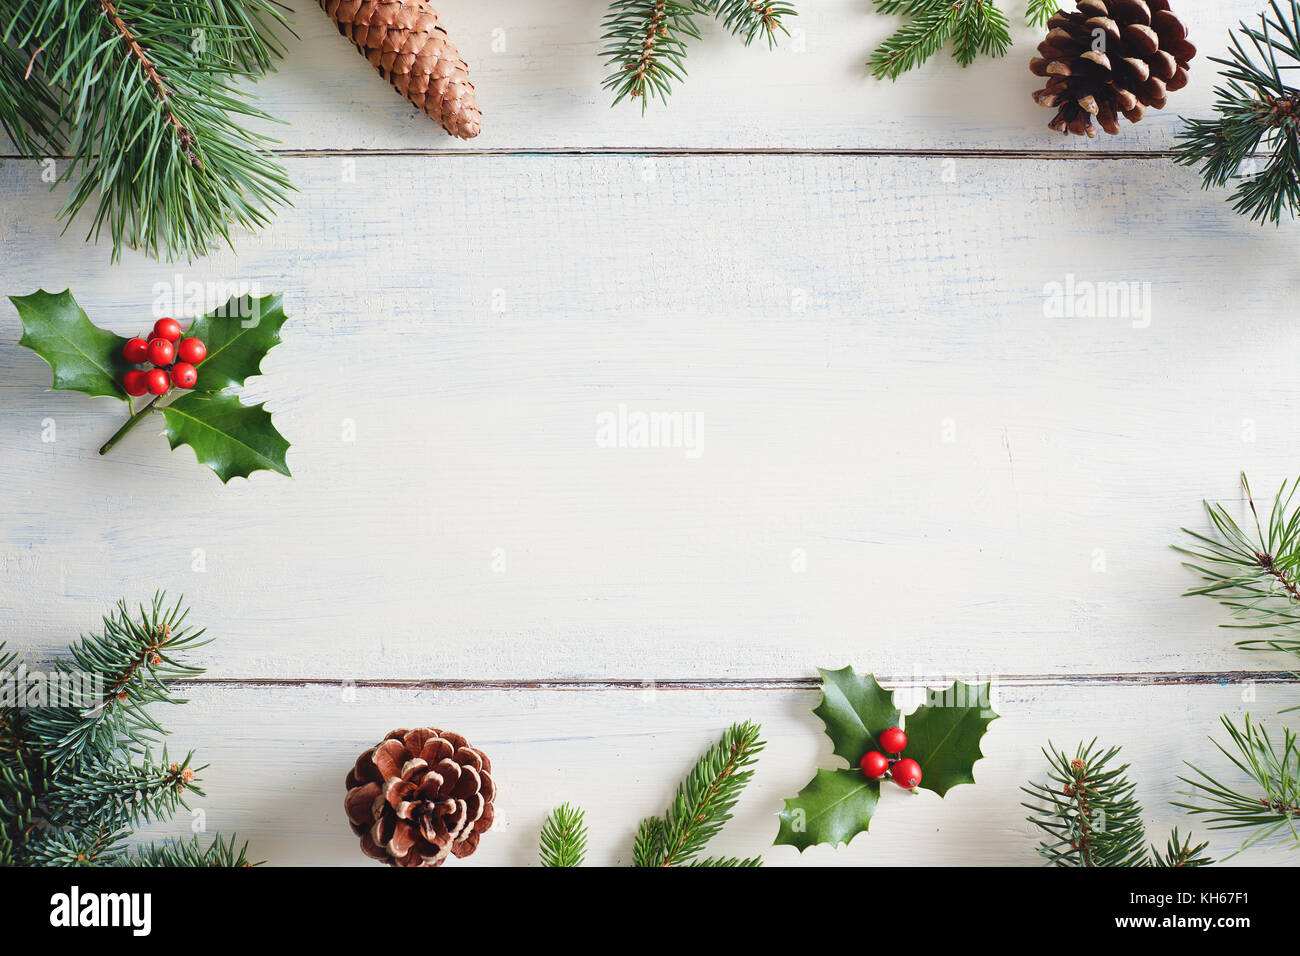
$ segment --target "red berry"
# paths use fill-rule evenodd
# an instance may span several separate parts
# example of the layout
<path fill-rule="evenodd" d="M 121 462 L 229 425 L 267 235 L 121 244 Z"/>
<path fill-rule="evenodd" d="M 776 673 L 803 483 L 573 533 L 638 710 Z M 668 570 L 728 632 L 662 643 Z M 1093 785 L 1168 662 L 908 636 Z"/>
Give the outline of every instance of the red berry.
<path fill-rule="evenodd" d="M 882 747 L 887 753 L 894 754 L 899 754 L 905 749 L 907 742 L 906 736 L 902 730 L 897 727 L 892 727 L 880 734 L 880 742 Z"/>
<path fill-rule="evenodd" d="M 160 318 L 154 325 L 153 330 L 157 337 L 165 339 L 173 343 L 180 339 L 182 332 L 179 322 L 171 318 Z"/>
<path fill-rule="evenodd" d="M 897 784 L 905 789 L 912 789 L 919 785 L 922 777 L 921 769 L 916 761 L 910 758 L 905 758 L 894 763 L 891 773 L 894 780 Z"/>
<path fill-rule="evenodd" d="M 207 356 L 206 347 L 202 340 L 194 337 L 189 337 L 181 340 L 177 346 L 177 356 L 181 361 L 196 365 L 202 362 Z"/>
<path fill-rule="evenodd" d="M 175 356 L 175 345 L 170 341 L 162 337 L 151 340 L 148 347 L 148 361 L 157 366 L 165 366 L 171 364 Z"/>
<path fill-rule="evenodd" d="M 148 389 L 146 378 L 147 374 L 144 370 L 133 369 L 126 372 L 123 381 L 124 388 L 129 395 L 134 396 L 140 396 L 146 393 Z"/>
<path fill-rule="evenodd" d="M 170 385 L 169 377 L 166 371 L 159 368 L 154 368 L 145 373 L 146 377 L 146 383 L 148 392 L 155 395 L 161 395 L 167 392 Z"/>
<path fill-rule="evenodd" d="M 186 362 L 178 362 L 171 368 L 171 380 L 174 385 L 180 388 L 187 389 L 193 388 L 197 381 L 197 371 L 193 365 Z"/>
<path fill-rule="evenodd" d="M 883 754 L 877 751 L 867 752 L 861 759 L 860 766 L 865 776 L 871 779 L 881 778 L 889 768 L 888 758 Z"/>
<path fill-rule="evenodd" d="M 123 356 L 127 362 L 134 364 L 144 363 L 147 359 L 148 348 L 148 344 L 145 340 L 138 337 L 130 338 L 124 345 L 122 352 Z"/>

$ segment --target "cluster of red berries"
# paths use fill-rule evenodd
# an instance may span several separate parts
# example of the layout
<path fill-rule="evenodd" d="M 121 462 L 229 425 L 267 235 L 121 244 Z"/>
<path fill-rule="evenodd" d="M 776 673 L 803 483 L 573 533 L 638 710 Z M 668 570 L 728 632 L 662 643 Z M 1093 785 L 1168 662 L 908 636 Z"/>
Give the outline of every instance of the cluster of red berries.
<path fill-rule="evenodd" d="M 861 758 L 860 766 L 865 776 L 871 779 L 879 779 L 887 776 L 901 787 L 910 790 L 918 786 L 922 777 L 921 768 L 915 759 L 898 757 L 907 746 L 907 737 L 899 727 L 892 727 L 880 734 L 880 745 L 891 757 L 878 751 L 870 751 Z"/>
<path fill-rule="evenodd" d="M 180 324 L 172 318 L 162 318 L 156 322 L 147 339 L 136 337 L 127 341 L 123 348 L 123 357 L 133 365 L 149 364 L 155 367 L 148 369 L 133 368 L 124 375 L 123 387 L 130 396 L 141 396 L 147 393 L 159 396 L 167 392 L 173 385 L 179 388 L 192 389 L 198 380 L 197 366 L 207 357 L 207 349 L 202 340 L 196 337 L 183 338 Z"/>

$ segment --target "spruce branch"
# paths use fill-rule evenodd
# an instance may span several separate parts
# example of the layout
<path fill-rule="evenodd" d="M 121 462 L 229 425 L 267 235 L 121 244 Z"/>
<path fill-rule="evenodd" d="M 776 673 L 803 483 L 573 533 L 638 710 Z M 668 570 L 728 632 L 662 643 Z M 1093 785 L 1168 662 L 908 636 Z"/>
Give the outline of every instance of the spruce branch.
<path fill-rule="evenodd" d="M 1182 793 L 1192 802 L 1175 804 L 1195 815 L 1206 817 L 1213 829 L 1254 829 L 1254 833 L 1244 841 L 1238 852 L 1265 841 L 1281 842 L 1293 849 L 1300 849 L 1300 742 L 1292 729 L 1284 728 L 1281 741 L 1273 740 L 1265 726 L 1253 721 L 1248 713 L 1239 728 L 1228 716 L 1220 717 L 1231 746 L 1214 741 L 1216 747 L 1236 769 L 1235 780 L 1225 781 L 1189 763 L 1195 776 L 1179 778 L 1192 788 Z"/>
<path fill-rule="evenodd" d="M 665 867 L 691 864 L 731 817 L 731 812 L 753 773 L 752 766 L 765 745 L 759 738 L 761 727 L 753 722 L 733 724 L 717 743 L 704 754 L 679 786 L 664 817 L 644 820 L 638 830 L 634 850 L 634 864 L 640 867 Z"/>
<path fill-rule="evenodd" d="M 69 222 L 84 209 L 92 211 L 87 239 L 96 239 L 107 226 L 115 260 L 125 245 L 169 258 L 203 256 L 218 240 L 229 244 L 231 226 L 251 228 L 267 223 L 274 207 L 285 204 L 291 187 L 283 170 L 266 152 L 271 140 L 248 129 L 248 124 L 270 120 L 235 84 L 263 73 L 283 50 L 275 32 L 287 28 L 283 8 L 273 0 L 215 0 L 200 4 L 183 0 L 0 0 L 6 26 L 0 40 L 0 97 L 18 105 L 0 114 L 24 154 L 38 158 L 70 148 L 58 182 L 73 184 L 59 216 Z M 20 77 L 15 66 L 25 58 L 29 65 Z"/>
<path fill-rule="evenodd" d="M 1060 8 L 1059 0 L 1027 0 L 1026 21 L 1029 25 L 1044 27 L 1048 21 Z"/>
<path fill-rule="evenodd" d="M 206 846 L 196 836 L 187 841 L 171 840 L 149 844 L 133 849 L 129 856 L 129 865 L 140 867 L 187 867 L 242 868 L 260 865 L 249 860 L 247 854 L 248 844 L 236 845 L 234 836 L 228 839 L 218 835 Z"/>
<path fill-rule="evenodd" d="M 1284 212 L 1293 218 L 1300 210 L 1300 89 L 1287 82 L 1285 71 L 1300 69 L 1300 0 L 1270 0 L 1269 9 L 1261 14 L 1258 28 L 1242 22 L 1232 36 L 1228 57 L 1210 59 L 1223 67 L 1219 75 L 1224 82 L 1216 87 L 1213 119 L 1184 119 L 1175 147 L 1176 161 L 1185 166 L 1199 166 L 1204 189 L 1224 187 L 1233 180 L 1239 180 L 1229 199 L 1234 209 L 1254 221 L 1278 224 Z"/>
<path fill-rule="evenodd" d="M 539 856 L 544 867 L 578 867 L 584 863 L 587 845 L 587 829 L 584 822 L 584 813 L 582 809 L 566 803 L 550 811 L 541 831 L 539 841 Z"/>
<path fill-rule="evenodd" d="M 764 36 L 770 48 L 775 47 L 777 32 L 789 35 L 783 19 L 797 15 L 793 6 L 786 3 L 763 0 L 696 0 L 698 7 L 714 15 L 728 31 L 741 39 L 746 46 L 750 45 L 756 37 Z"/>
<path fill-rule="evenodd" d="M 1078 746 L 1073 757 L 1049 744 L 1042 752 L 1050 764 L 1046 782 L 1031 782 L 1021 790 L 1032 799 L 1021 805 L 1031 812 L 1027 820 L 1045 835 L 1036 848 L 1051 866 L 1071 867 L 1199 866 L 1214 862 L 1205 855 L 1206 844 L 1191 846 L 1190 837 L 1180 843 L 1177 829 L 1173 831 L 1164 855 L 1154 846 L 1147 846 L 1141 806 L 1135 795 L 1136 786 L 1127 778 L 1128 764 L 1112 765 L 1121 748 L 1099 749 L 1096 740 Z"/>
<path fill-rule="evenodd" d="M 1199 575 L 1203 583 L 1184 593 L 1211 597 L 1230 610 L 1235 622 L 1222 626 L 1271 632 L 1265 637 L 1239 640 L 1235 645 L 1243 649 L 1278 651 L 1300 658 L 1300 508 L 1292 508 L 1299 483 L 1283 482 L 1265 521 L 1261 519 L 1244 472 L 1240 482 L 1252 517 L 1253 534 L 1241 528 L 1221 503 L 1203 503 L 1214 532 L 1208 535 L 1185 528 L 1181 530 L 1198 543 L 1193 547 L 1175 546 L 1175 550 L 1191 558 L 1183 564 Z"/>

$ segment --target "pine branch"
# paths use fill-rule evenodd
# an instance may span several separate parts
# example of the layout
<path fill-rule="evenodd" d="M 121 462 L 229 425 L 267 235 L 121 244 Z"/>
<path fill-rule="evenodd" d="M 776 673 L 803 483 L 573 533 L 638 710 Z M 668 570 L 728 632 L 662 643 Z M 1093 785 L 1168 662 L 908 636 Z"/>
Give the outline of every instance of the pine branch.
<path fill-rule="evenodd" d="M 50 821 L 56 826 L 83 826 L 90 821 L 103 829 L 118 830 L 168 818 L 186 804 L 185 794 L 205 795 L 195 782 L 203 767 L 192 768 L 193 753 L 179 763 L 169 761 L 164 749 L 161 761 L 156 762 L 147 756 L 137 764 L 115 761 L 100 765 L 79 764 L 73 773 L 56 780 L 52 795 L 46 799 L 44 805 Z"/>
<path fill-rule="evenodd" d="M 543 867 L 577 867 L 583 865 L 587 846 L 587 830 L 582 809 L 566 803 L 551 811 L 542 828 L 539 841 L 539 854 Z"/>
<path fill-rule="evenodd" d="M 1258 29 L 1242 22 L 1232 37 L 1228 58 L 1210 58 L 1225 68 L 1219 74 L 1225 82 L 1215 88 L 1214 119 L 1185 119 L 1175 147 L 1176 161 L 1185 166 L 1200 166 L 1204 188 L 1223 187 L 1236 178 L 1239 182 L 1230 197 L 1234 210 L 1256 221 L 1278 224 L 1284 212 L 1293 218 L 1300 210 L 1300 90 L 1286 82 L 1284 71 L 1300 69 L 1300 0 L 1270 0 L 1269 11 L 1262 12 Z"/>
<path fill-rule="evenodd" d="M 1224 782 L 1192 764 L 1187 764 L 1196 776 L 1179 778 L 1193 789 L 1182 794 L 1195 802 L 1175 804 L 1210 821 L 1212 829 L 1251 829 L 1255 831 L 1241 846 L 1241 851 L 1264 841 L 1281 841 L 1293 849 L 1300 849 L 1300 742 L 1292 730 L 1284 727 L 1282 740 L 1275 743 L 1264 726 L 1246 716 L 1240 729 L 1225 715 L 1221 720 L 1229 736 L 1232 750 L 1215 740 L 1215 745 L 1237 770 L 1237 781 Z"/>
<path fill-rule="evenodd" d="M 981 54 L 997 58 L 1005 55 L 1012 43 L 1007 17 L 992 0 L 876 0 L 877 12 L 884 15 L 901 15 L 911 20 L 881 43 L 868 60 L 868 67 L 874 77 L 896 80 L 904 73 L 921 65 L 938 52 L 951 40 L 953 57 L 963 67 L 970 65 Z M 1045 22 L 1057 8 L 1056 0 L 1029 0 L 1026 18 L 1029 23 Z"/>
<path fill-rule="evenodd" d="M 643 822 L 637 834 L 633 860 L 637 866 L 667 867 L 690 864 L 731 817 L 731 811 L 753 773 L 751 768 L 765 744 L 759 739 L 760 725 L 749 722 L 731 726 L 718 742 L 703 755 L 680 785 L 672 802 L 663 818 L 651 818 Z"/>
<path fill-rule="evenodd" d="M 1241 475 L 1242 487 L 1253 519 L 1254 536 L 1243 530 L 1221 504 L 1204 503 L 1214 534 L 1208 535 L 1182 528 L 1183 532 L 1200 543 L 1198 547 L 1175 546 L 1175 550 L 1193 559 L 1183 564 L 1200 575 L 1203 583 L 1184 594 L 1210 596 L 1229 609 L 1237 622 L 1223 626 L 1272 631 L 1274 636 L 1237 641 L 1242 649 L 1280 651 L 1300 658 L 1300 509 L 1291 507 L 1300 483 L 1282 484 L 1265 523 L 1261 521 L 1245 474 Z"/>
<path fill-rule="evenodd" d="M 266 223 L 274 206 L 285 204 L 290 187 L 284 171 L 265 151 L 271 140 L 247 130 L 250 122 L 270 121 L 235 84 L 264 72 L 282 49 L 274 32 L 285 27 L 283 8 L 271 0 L 214 0 L 200 4 L 177 0 L 0 0 L 7 27 L 0 41 L 7 50 L 1 62 L 14 63 L 24 57 L 43 68 L 21 78 L 11 69 L 0 69 L 0 94 L 24 105 L 5 121 L 24 131 L 18 143 L 28 155 L 39 156 L 52 138 L 66 138 L 72 153 L 58 180 L 75 184 L 59 215 L 69 221 L 84 209 L 93 209 L 88 238 L 97 238 L 108 227 L 116 260 L 124 245 L 169 258 L 202 256 L 218 241 L 229 243 L 231 225 L 251 228 Z M 42 131 L 33 100 L 58 105 L 57 130 Z"/>

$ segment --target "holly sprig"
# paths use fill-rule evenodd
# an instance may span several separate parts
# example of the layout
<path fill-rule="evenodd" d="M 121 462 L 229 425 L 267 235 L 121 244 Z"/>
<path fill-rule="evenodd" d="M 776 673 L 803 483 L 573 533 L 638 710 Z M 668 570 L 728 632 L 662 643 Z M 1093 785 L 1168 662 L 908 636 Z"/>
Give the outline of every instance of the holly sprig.
<path fill-rule="evenodd" d="M 848 764 L 846 768 L 820 769 L 796 797 L 786 799 L 774 845 L 792 845 L 801 851 L 815 844 L 843 845 L 868 829 L 879 804 L 881 782 L 887 770 L 901 787 L 915 793 L 917 788 L 930 790 L 942 797 L 955 785 L 974 783 L 973 764 L 984 756 L 979 746 L 990 722 L 998 717 L 991 707 L 991 684 L 973 685 L 957 681 L 944 690 L 927 689 L 925 701 L 904 720 L 891 692 L 883 688 L 871 674 L 859 675 L 847 666 L 839 670 L 818 669 L 822 680 L 822 699 L 812 712 L 821 719 L 834 753 Z M 896 773 L 908 761 L 915 761 L 920 772 Z M 874 758 L 886 759 L 886 766 L 874 766 Z M 894 754 L 894 759 L 883 758 L 882 752 Z"/>
<path fill-rule="evenodd" d="M 122 353 L 128 339 L 93 324 L 68 289 L 56 294 L 40 290 L 27 296 L 10 296 L 25 330 L 18 343 L 34 351 L 52 367 L 54 389 L 79 391 L 91 396 L 112 398 L 127 404 L 128 418 L 98 451 L 107 455 L 126 434 L 155 413 L 163 417 L 163 432 L 173 450 L 182 445 L 191 446 L 198 461 L 212 469 L 223 483 L 264 469 L 291 476 L 285 457 L 290 444 L 275 427 L 263 404 L 247 405 L 232 391 L 260 372 L 262 359 L 280 340 L 280 331 L 286 320 L 281 296 L 237 296 L 194 321 L 185 335 L 205 342 L 207 350 L 192 388 L 173 388 L 153 396 L 137 408 L 123 383 L 133 368 Z"/>

